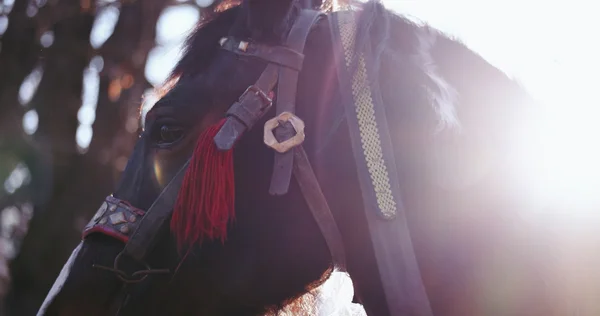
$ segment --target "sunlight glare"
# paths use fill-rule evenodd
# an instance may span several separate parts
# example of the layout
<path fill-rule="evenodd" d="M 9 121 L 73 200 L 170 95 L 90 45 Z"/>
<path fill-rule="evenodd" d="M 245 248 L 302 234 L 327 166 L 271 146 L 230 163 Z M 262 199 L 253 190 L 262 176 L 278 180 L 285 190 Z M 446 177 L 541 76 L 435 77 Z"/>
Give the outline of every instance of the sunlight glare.
<path fill-rule="evenodd" d="M 93 130 L 91 125 L 81 124 L 77 127 L 76 134 L 76 141 L 79 149 L 84 152 L 87 149 L 91 142 L 93 134 Z"/>
<path fill-rule="evenodd" d="M 52 31 L 45 31 L 40 38 L 40 43 L 44 48 L 48 48 L 49 47 L 53 44 L 54 40 L 54 32 Z"/>
<path fill-rule="evenodd" d="M 565 70 L 557 75 L 562 78 L 580 78 L 572 82 L 562 82 L 560 86 L 553 87 L 551 99 L 546 100 L 545 113 L 540 113 L 539 121 L 531 128 L 532 141 L 524 154 L 524 167 L 529 169 L 527 176 L 531 182 L 537 197 L 549 203 L 558 202 L 577 206 L 600 205 L 600 149 L 595 138 L 600 134 L 600 126 L 596 122 L 600 114 L 600 109 L 591 105 L 593 97 L 589 92 L 593 91 L 583 87 L 585 83 L 578 80 L 592 82 L 593 78 L 587 78 L 583 71 L 579 72 L 575 69 Z M 544 81 L 543 77 L 539 77 L 538 81 Z"/>
<path fill-rule="evenodd" d="M 92 29 L 90 36 L 90 42 L 93 48 L 97 49 L 103 45 L 108 39 L 112 34 L 117 23 L 120 12 L 118 8 L 114 6 L 106 6 L 101 8 L 96 16 Z"/>
<path fill-rule="evenodd" d="M 22 123 L 24 132 L 28 135 L 30 135 L 34 134 L 38 127 L 39 119 L 39 117 L 36 110 L 33 109 L 28 111 L 23 115 L 23 121 Z"/>
<path fill-rule="evenodd" d="M 213 4 L 214 0 L 196 0 L 196 4 L 201 7 L 207 7 Z"/>
<path fill-rule="evenodd" d="M 19 89 L 19 94 L 18 98 L 21 105 L 25 105 L 29 103 L 32 99 L 41 81 L 43 73 L 43 69 L 41 65 L 37 65 L 33 70 L 24 80 Z"/>
<path fill-rule="evenodd" d="M 536 196 L 547 204 L 558 202 L 580 205 L 600 204 L 600 149 L 595 139 L 600 133 L 600 125 L 596 123 L 600 114 L 595 95 L 596 75 L 600 70 L 600 45 L 588 45 L 594 36 L 593 29 L 600 29 L 600 21 L 594 17 L 594 11 L 582 0 L 568 3 L 562 2 L 544 2 L 542 12 L 538 1 L 486 1 L 476 2 L 459 0 L 451 3 L 436 1 L 390 1 L 385 1 L 386 6 L 417 21 L 424 21 L 459 39 L 489 62 L 520 82 L 542 106 L 543 111 L 537 114 L 528 135 L 523 135 L 521 149 L 523 180 L 528 182 Z M 510 23 L 506 23 L 506 17 L 510 17 Z"/>
<path fill-rule="evenodd" d="M 4 33 L 8 27 L 8 25 L 9 21 L 8 16 L 0 16 L 0 35 L 4 34 Z"/>
<path fill-rule="evenodd" d="M 15 192 L 24 185 L 28 185 L 31 179 L 31 174 L 28 167 L 23 163 L 19 163 L 10 174 L 8 178 L 4 181 L 4 190 L 10 194 L 16 193 Z"/>
<path fill-rule="evenodd" d="M 155 86 L 159 86 L 165 83 L 165 81 L 181 56 L 183 46 L 183 42 L 175 46 L 156 46 L 150 50 L 145 68 L 145 76 L 148 81 Z"/>
<path fill-rule="evenodd" d="M 450 2 L 434 0 L 417 1 L 409 0 L 382 0 L 387 7 L 410 18 L 424 21 L 441 30 L 456 37 L 491 63 L 517 79 L 530 91 L 534 98 L 546 106 L 544 113 L 539 113 L 539 120 L 531 125 L 530 135 L 523 135 L 523 145 L 519 154 L 523 159 L 522 164 L 524 181 L 529 181 L 541 198 L 551 201 L 558 199 L 590 203 L 600 198 L 600 194 L 595 194 L 600 188 L 600 151 L 596 137 L 600 135 L 600 124 L 594 124 L 600 115 L 595 94 L 597 82 L 595 74 L 600 73 L 600 45 L 594 45 L 597 35 L 594 30 L 600 29 L 600 20 L 595 17 L 597 13 L 592 2 L 581 0 L 566 2 L 514 1 L 473 1 L 459 0 Z M 169 40 L 171 50 L 158 48 L 151 52 L 146 68 L 146 76 L 151 83 L 157 85 L 162 84 L 178 57 L 182 38 L 174 34 L 175 41 Z M 324 291 L 331 295 L 343 289 L 335 299 L 348 302 L 352 285 L 334 277 L 324 285 Z M 335 310 L 339 301 L 323 301 L 323 309 Z M 160 166 L 155 160 L 153 169 L 160 179 Z M 168 20 L 180 18 L 172 14 Z M 356 315 L 365 313 L 357 308 Z M 170 21 L 163 26 L 170 26 Z"/>
<path fill-rule="evenodd" d="M 167 7 L 161 14 L 158 20 L 156 28 L 157 33 L 156 36 L 156 41 L 158 45 L 163 45 L 165 46 L 179 43 L 185 39 L 189 33 L 195 26 L 198 23 L 200 16 L 198 9 L 194 6 L 185 4 L 186 5 L 178 5 Z"/>

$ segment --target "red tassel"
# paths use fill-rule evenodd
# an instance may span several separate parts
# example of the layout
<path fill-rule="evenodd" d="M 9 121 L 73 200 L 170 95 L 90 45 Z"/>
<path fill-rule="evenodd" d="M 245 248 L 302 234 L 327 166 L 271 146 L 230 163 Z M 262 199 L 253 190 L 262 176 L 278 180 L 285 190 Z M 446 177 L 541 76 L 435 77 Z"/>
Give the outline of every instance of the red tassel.
<path fill-rule="evenodd" d="M 170 226 L 180 250 L 195 243 L 200 243 L 206 239 L 214 240 L 219 238 L 223 243 L 227 236 L 227 225 L 235 218 L 234 205 L 234 189 L 233 150 L 221 151 L 217 149 L 213 139 L 225 121 L 225 119 L 208 128 L 200 135 L 188 169 L 186 173 L 175 206 Z"/>

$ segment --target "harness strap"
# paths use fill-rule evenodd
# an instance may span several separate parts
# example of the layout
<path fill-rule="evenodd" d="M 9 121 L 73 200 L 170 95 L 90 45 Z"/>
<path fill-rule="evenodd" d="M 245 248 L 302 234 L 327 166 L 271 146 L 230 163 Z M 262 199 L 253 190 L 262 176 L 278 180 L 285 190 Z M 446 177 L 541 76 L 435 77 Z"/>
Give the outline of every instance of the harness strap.
<path fill-rule="evenodd" d="M 335 220 L 312 168 L 306 153 L 302 145 L 293 149 L 294 161 L 294 175 L 314 218 L 318 225 L 330 251 L 331 257 L 333 262 L 340 271 L 346 271 L 346 256 L 343 241 Z"/>
<path fill-rule="evenodd" d="M 299 71 L 302 69 L 304 56 L 301 52 L 303 50 L 296 50 L 283 46 L 271 46 L 239 40 L 230 36 L 221 39 L 221 48 L 242 56 L 250 56 L 259 58 L 267 62 Z"/>
<path fill-rule="evenodd" d="M 299 72 L 288 68 L 281 67 L 279 73 L 279 79 L 276 110 L 277 116 L 285 112 L 295 113 L 295 107 Z M 283 153 L 275 152 L 274 165 L 269 192 L 273 195 L 282 195 L 287 193 L 291 179 L 294 156 L 293 151 L 288 151 Z M 319 18 L 323 16 L 321 12 L 313 10 L 302 10 L 290 32 L 287 41 L 287 46 L 291 49 L 300 52 L 304 51 L 305 44 L 312 28 Z M 295 132 L 290 122 L 280 123 L 278 128 L 274 130 L 277 141 L 281 142 L 293 137 Z"/>
<path fill-rule="evenodd" d="M 147 255 L 154 245 L 159 231 L 164 224 L 169 218 L 172 212 L 173 206 L 175 203 L 184 177 L 190 162 L 189 158 L 188 160 L 163 190 L 142 218 L 137 228 L 129 238 L 124 248 L 123 253 L 141 262 L 143 262 Z"/>
<path fill-rule="evenodd" d="M 272 100 L 268 97 L 267 93 L 272 91 L 278 80 L 278 65 L 269 63 L 255 84 L 247 89 L 240 97 L 238 101 L 231 106 L 227 112 L 227 119 L 226 121 L 214 138 L 215 144 L 219 150 L 230 150 L 245 131 L 251 129 L 257 121 L 261 119 L 270 108 L 272 104 Z"/>
<path fill-rule="evenodd" d="M 275 162 L 270 189 L 270 193 L 276 195 L 282 195 L 288 192 L 292 171 L 295 175 L 304 197 L 326 241 L 334 264 L 340 269 L 345 270 L 346 266 L 345 257 L 345 251 L 342 237 L 305 152 L 301 144 L 304 139 L 303 124 L 300 119 L 294 116 L 299 71 L 293 67 L 280 65 L 282 58 L 277 57 L 277 52 L 295 51 L 300 56 L 305 57 L 302 53 L 307 39 L 313 26 L 323 14 L 319 11 L 304 9 L 300 13 L 292 27 L 288 36 L 286 49 L 268 49 L 259 44 L 233 40 L 228 38 L 222 39 L 221 46 L 225 49 L 241 55 L 249 55 L 260 58 L 269 62 L 268 67 L 278 67 L 279 74 L 276 78 L 278 87 L 276 117 L 265 124 L 265 142 L 272 147 L 283 144 L 290 145 L 285 149 L 275 152 Z M 247 102 L 241 100 L 232 106 L 228 112 L 229 117 L 224 125 L 214 138 L 217 147 L 222 150 L 227 150 L 233 147 L 234 143 L 244 132 L 252 127 L 267 111 L 268 107 L 259 108 L 257 100 L 247 99 Z M 257 84 L 259 92 L 271 91 L 273 85 L 266 89 Z M 272 135 L 269 126 L 275 126 L 275 140 L 269 139 Z M 302 125 L 300 129 L 294 123 Z M 267 73 L 266 69 L 261 78 Z M 284 122 L 283 117 L 287 118 Z"/>
<path fill-rule="evenodd" d="M 331 27 L 338 78 L 348 126 L 361 189 L 366 219 L 372 243 L 380 279 L 386 298 L 389 314 L 395 316 L 403 315 L 432 316 L 433 312 L 428 298 L 414 250 L 400 188 L 393 145 L 388 126 L 385 106 L 382 99 L 377 80 L 372 80 L 370 71 L 375 67 L 369 44 L 357 48 L 355 39 L 357 35 L 357 13 L 351 10 L 332 12 L 329 22 Z"/>

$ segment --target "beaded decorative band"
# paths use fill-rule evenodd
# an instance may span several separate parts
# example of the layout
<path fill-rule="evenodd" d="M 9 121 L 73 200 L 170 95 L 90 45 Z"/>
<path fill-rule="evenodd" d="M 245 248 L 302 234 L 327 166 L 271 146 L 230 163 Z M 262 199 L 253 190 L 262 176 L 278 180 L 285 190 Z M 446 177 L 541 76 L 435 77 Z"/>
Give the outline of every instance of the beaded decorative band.
<path fill-rule="evenodd" d="M 108 196 L 102 204 L 94 216 L 86 226 L 83 231 L 83 238 L 84 238 L 93 233 L 102 233 L 115 238 L 125 243 L 128 241 L 130 235 L 137 227 L 145 213 L 143 210 L 133 207 L 127 202 L 116 198 L 112 196 Z"/>

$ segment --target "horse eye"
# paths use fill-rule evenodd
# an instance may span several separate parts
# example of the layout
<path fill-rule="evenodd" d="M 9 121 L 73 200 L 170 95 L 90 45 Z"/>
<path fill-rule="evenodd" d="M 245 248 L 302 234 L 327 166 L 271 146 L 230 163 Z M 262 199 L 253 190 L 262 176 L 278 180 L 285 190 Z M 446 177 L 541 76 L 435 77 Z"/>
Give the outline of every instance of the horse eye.
<path fill-rule="evenodd" d="M 183 135 L 183 131 L 181 128 L 174 126 L 166 125 L 162 125 L 160 128 L 160 136 L 158 140 L 159 145 L 160 144 L 167 144 L 172 143 L 180 139 Z"/>

